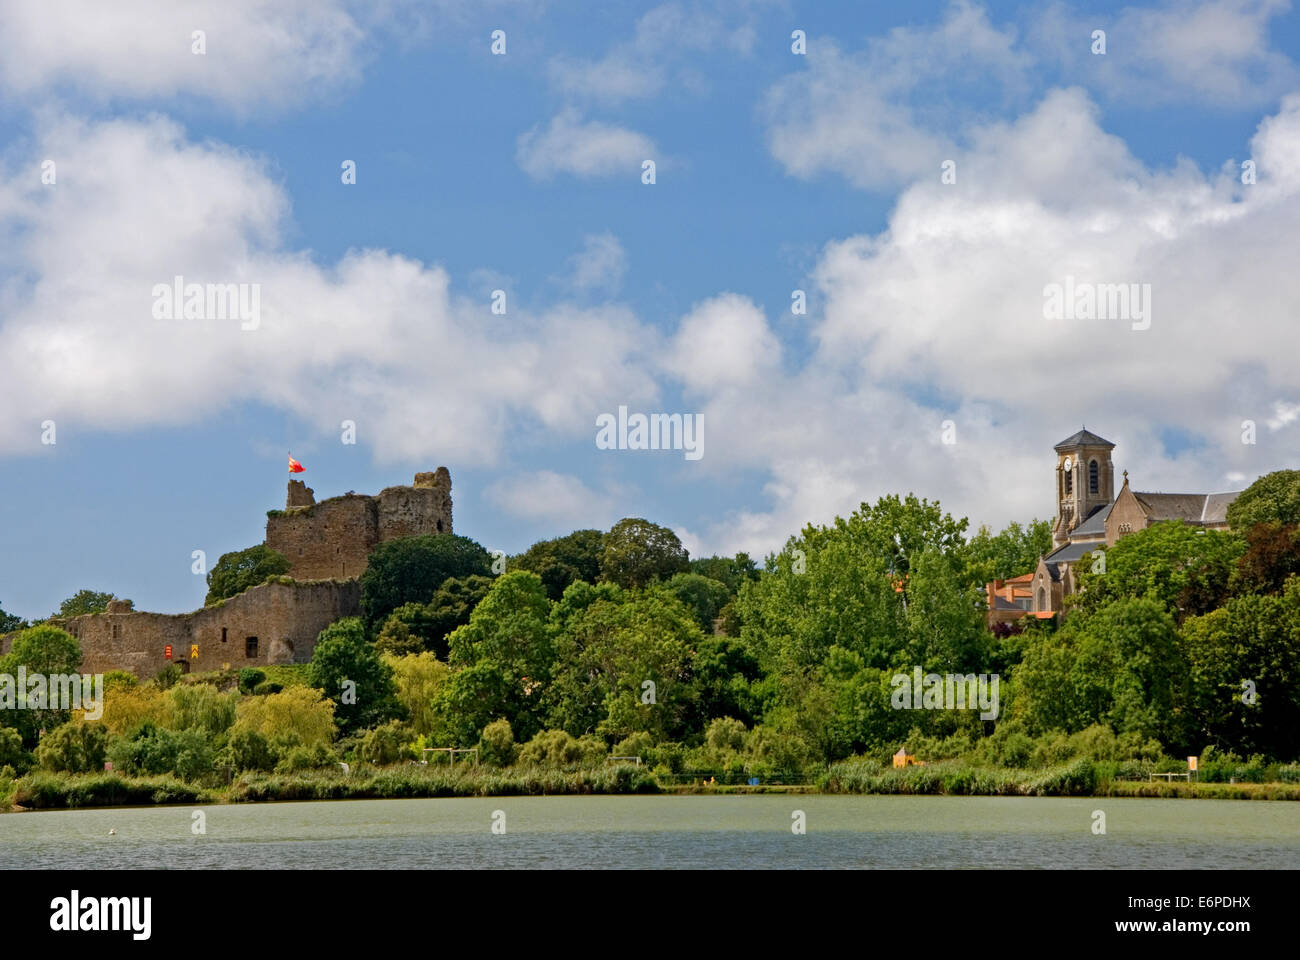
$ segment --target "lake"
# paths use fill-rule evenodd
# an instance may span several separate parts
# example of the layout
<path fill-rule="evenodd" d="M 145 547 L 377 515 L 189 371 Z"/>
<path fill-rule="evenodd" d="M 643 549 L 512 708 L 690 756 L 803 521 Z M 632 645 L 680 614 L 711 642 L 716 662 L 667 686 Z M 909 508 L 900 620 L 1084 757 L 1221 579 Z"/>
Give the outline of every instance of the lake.
<path fill-rule="evenodd" d="M 757 796 L 637 796 L 374 800 L 29 812 L 0 815 L 0 868 L 132 869 L 291 868 L 826 868 L 1300 868 L 1300 802 L 1142 799 L 761 795 Z M 792 813 L 803 810 L 807 834 L 792 834 Z M 1095 810 L 1104 811 L 1106 835 L 1093 834 Z M 192 833 L 195 810 L 204 813 L 205 835 Z M 493 833 L 494 815 L 504 813 L 504 833 Z"/>

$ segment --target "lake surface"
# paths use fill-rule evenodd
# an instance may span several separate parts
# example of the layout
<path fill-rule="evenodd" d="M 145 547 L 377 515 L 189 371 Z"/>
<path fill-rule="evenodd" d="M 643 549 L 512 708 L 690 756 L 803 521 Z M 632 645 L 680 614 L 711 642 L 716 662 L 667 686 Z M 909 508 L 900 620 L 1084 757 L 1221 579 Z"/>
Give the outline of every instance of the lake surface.
<path fill-rule="evenodd" d="M 0 868 L 132 869 L 291 868 L 833 868 L 1300 868 L 1300 803 L 1210 800 L 763 795 L 747 796 L 570 797 L 377 800 L 29 812 L 0 815 Z M 793 811 L 805 812 L 807 834 L 791 833 Z M 1092 833 L 1094 810 L 1105 811 L 1106 835 Z M 195 810 L 204 813 L 206 834 L 192 833 Z M 505 833 L 492 833 L 495 811 L 504 812 Z"/>

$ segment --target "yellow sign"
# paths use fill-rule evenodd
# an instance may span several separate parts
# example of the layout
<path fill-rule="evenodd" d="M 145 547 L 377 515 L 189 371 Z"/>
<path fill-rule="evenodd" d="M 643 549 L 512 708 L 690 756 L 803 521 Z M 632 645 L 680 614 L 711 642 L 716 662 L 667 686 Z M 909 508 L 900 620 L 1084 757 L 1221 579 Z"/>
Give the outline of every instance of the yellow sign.
<path fill-rule="evenodd" d="M 1188 767 L 1189 771 L 1198 771 L 1198 757 L 1193 756 L 1188 758 Z"/>
<path fill-rule="evenodd" d="M 191 644 L 191 659 L 199 659 L 199 648 L 197 644 Z"/>

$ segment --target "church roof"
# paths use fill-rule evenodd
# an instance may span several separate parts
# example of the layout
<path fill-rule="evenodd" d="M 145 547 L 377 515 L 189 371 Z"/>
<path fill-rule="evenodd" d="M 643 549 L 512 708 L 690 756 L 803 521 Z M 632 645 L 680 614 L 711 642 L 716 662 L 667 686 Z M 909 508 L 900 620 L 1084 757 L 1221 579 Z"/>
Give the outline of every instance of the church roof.
<path fill-rule="evenodd" d="M 1237 493 L 1204 494 L 1183 494 L 1140 492 L 1133 492 L 1151 521 L 1168 520 L 1180 520 L 1193 523 L 1217 523 L 1225 522 L 1227 505 L 1236 499 Z"/>
<path fill-rule="evenodd" d="M 1054 449 L 1059 450 L 1084 445 L 1098 445 L 1113 448 L 1114 444 L 1085 429 L 1081 430 L 1055 445 Z"/>
<path fill-rule="evenodd" d="M 1065 544 L 1044 558 L 1049 567 L 1054 564 L 1063 563 L 1075 563 L 1083 556 L 1097 549 L 1097 544 L 1093 542 L 1071 542 Z"/>
<path fill-rule="evenodd" d="M 1069 533 L 1072 538 L 1105 537 L 1105 522 L 1114 505 L 1113 502 L 1096 508 L 1083 523 Z"/>

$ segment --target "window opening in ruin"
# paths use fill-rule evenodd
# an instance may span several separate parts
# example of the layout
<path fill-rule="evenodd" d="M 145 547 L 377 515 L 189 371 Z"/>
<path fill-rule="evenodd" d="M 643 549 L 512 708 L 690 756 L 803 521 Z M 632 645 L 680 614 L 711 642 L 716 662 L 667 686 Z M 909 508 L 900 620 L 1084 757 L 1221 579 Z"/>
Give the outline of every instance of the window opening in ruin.
<path fill-rule="evenodd" d="M 258 638 L 254 636 L 246 638 L 246 658 L 251 659 L 256 658 L 258 654 Z"/>
<path fill-rule="evenodd" d="M 113 623 L 111 626 L 111 639 L 116 640 L 121 639 L 121 625 L 117 623 Z"/>
<path fill-rule="evenodd" d="M 443 532 L 443 524 L 441 520 L 436 521 L 436 528 L 439 534 Z"/>

